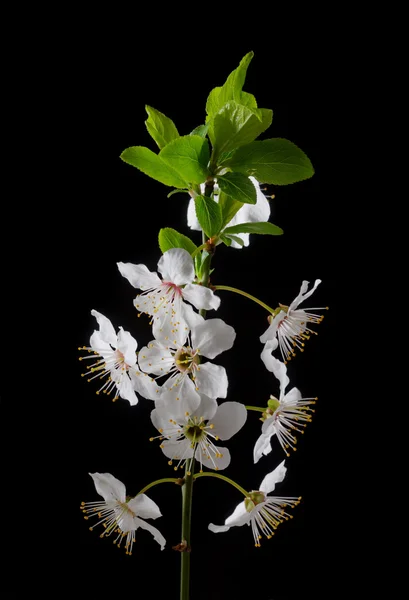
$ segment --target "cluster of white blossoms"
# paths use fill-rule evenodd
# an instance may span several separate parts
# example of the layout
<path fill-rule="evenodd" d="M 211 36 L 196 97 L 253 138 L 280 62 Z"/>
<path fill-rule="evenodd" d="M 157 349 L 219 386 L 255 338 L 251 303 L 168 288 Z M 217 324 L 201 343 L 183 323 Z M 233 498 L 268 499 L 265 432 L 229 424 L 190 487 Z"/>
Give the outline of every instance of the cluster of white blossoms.
<path fill-rule="evenodd" d="M 94 310 L 90 311 L 100 327 L 91 334 L 89 346 L 79 348 L 87 354 L 79 358 L 87 365 L 83 376 L 89 381 L 97 381 L 97 393 L 126 400 L 135 406 L 140 396 L 154 402 L 150 420 L 159 434 L 150 437 L 151 441 L 158 440 L 161 450 L 175 470 L 185 467 L 187 476 L 195 459 L 203 473 L 203 467 L 217 471 L 227 468 L 231 460 L 229 449 L 217 443 L 228 440 L 244 426 L 248 414 L 247 407 L 236 401 L 217 402 L 228 395 L 228 378 L 225 368 L 212 362 L 220 354 L 232 348 L 236 335 L 234 328 L 219 318 L 204 319 L 198 311 L 218 310 L 221 301 L 213 290 L 200 284 L 195 277 L 194 260 L 184 248 L 172 248 L 164 253 L 158 263 L 159 275 L 142 264 L 118 263 L 119 272 L 140 292 L 133 301 L 137 311 L 149 315 L 154 339 L 138 351 L 138 342 L 120 326 L 117 333 L 109 318 Z M 288 449 L 296 450 L 297 432 L 302 434 L 311 417 L 316 398 L 303 398 L 296 387 L 285 393 L 289 382 L 286 364 L 298 349 L 303 351 L 305 341 L 313 331 L 310 326 L 321 322 L 323 316 L 297 307 L 312 294 L 321 281 L 317 280 L 308 292 L 308 282 L 303 281 L 298 297 L 288 306 L 280 305 L 271 316 L 268 330 L 259 338 L 264 345 L 261 357 L 264 365 L 279 380 L 279 398 L 271 396 L 263 413 L 262 432 L 254 447 L 254 463 L 272 451 L 271 439 L 274 434 L 288 457 Z M 143 493 L 133 498 L 126 496 L 125 485 L 108 473 L 93 473 L 92 477 L 102 501 L 81 504 L 86 519 L 96 515 L 100 520 L 89 529 L 101 524 L 104 528 L 101 537 L 113 536 L 114 543 L 121 547 L 123 540 L 127 553 L 131 554 L 137 528 L 148 529 L 163 550 L 166 541 L 159 531 L 143 520 L 161 516 L 158 506 Z M 291 517 L 286 509 L 298 505 L 300 498 L 268 496 L 284 478 L 286 470 L 283 462 L 266 476 L 258 490 L 249 492 L 223 526 L 208 525 L 212 532 L 223 532 L 236 525 L 251 524 L 256 547 L 260 545 L 261 534 L 271 537 L 279 524 Z M 256 181 L 250 178 L 256 187 L 258 200 L 256 205 L 244 205 L 231 223 L 268 220 L 269 206 Z M 194 228 L 198 226 L 189 207 L 189 225 Z M 284 363 L 272 355 L 279 347 Z M 244 244 L 249 245 L 248 234 L 242 234 Z"/>

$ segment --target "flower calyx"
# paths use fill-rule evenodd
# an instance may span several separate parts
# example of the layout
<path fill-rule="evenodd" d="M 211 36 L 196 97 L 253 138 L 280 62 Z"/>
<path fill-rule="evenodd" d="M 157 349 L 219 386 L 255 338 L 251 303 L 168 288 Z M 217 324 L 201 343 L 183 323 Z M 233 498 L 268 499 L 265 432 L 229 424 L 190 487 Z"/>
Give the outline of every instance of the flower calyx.
<path fill-rule="evenodd" d="M 270 396 L 270 398 L 268 401 L 266 409 L 262 414 L 262 417 L 259 419 L 263 422 L 267 420 L 269 418 L 273 416 L 280 404 L 279 400 L 273 396 Z"/>
<path fill-rule="evenodd" d="M 246 511 L 250 513 L 254 509 L 256 505 L 260 504 L 266 500 L 266 496 L 263 492 L 259 491 L 251 491 L 246 498 L 244 502 L 246 510 Z"/>

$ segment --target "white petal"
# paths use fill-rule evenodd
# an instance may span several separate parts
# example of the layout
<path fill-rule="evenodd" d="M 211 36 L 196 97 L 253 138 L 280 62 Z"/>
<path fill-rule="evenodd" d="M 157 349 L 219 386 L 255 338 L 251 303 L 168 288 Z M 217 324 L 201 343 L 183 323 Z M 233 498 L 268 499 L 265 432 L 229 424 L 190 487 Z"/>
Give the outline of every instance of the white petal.
<path fill-rule="evenodd" d="M 218 407 L 217 401 L 209 397 L 204 394 L 200 394 L 200 403 L 197 409 L 192 415 L 193 416 L 203 417 L 203 420 L 207 420 L 212 419 L 216 412 Z"/>
<path fill-rule="evenodd" d="M 95 330 L 90 338 L 90 347 L 94 349 L 99 354 L 107 361 L 112 357 L 113 351 L 110 345 L 106 342 L 102 340 L 101 336 L 99 331 Z"/>
<path fill-rule="evenodd" d="M 193 450 L 191 447 L 191 443 L 187 438 L 177 442 L 164 440 L 162 450 L 165 456 L 173 460 L 179 460 L 193 457 Z"/>
<path fill-rule="evenodd" d="M 279 464 L 277 468 L 270 473 L 266 475 L 261 484 L 259 489 L 266 494 L 270 493 L 270 492 L 274 491 L 276 484 L 282 482 L 285 476 L 287 469 L 284 465 L 285 460 Z"/>
<path fill-rule="evenodd" d="M 160 312 L 154 320 L 153 327 L 153 334 L 156 339 L 162 342 L 166 346 L 170 340 L 174 346 L 183 346 L 189 332 L 189 327 L 184 318 L 183 317 L 182 305 L 184 304 L 182 299 L 178 296 L 173 303 L 168 305 L 167 310 Z"/>
<path fill-rule="evenodd" d="M 172 248 L 163 254 L 158 263 L 158 269 L 162 276 L 164 281 L 173 283 L 178 286 L 190 283 L 194 280 L 195 276 L 194 265 L 193 260 L 189 253 L 185 249 L 179 248 Z"/>
<path fill-rule="evenodd" d="M 124 331 L 120 326 L 117 341 L 117 349 L 124 355 L 125 363 L 130 366 L 136 366 L 136 356 L 137 342 L 131 335 L 128 331 Z"/>
<path fill-rule="evenodd" d="M 267 342 L 261 354 L 261 358 L 263 362 L 267 369 L 273 373 L 278 380 L 280 385 L 280 398 L 283 396 L 286 388 L 289 383 L 289 378 L 287 374 L 287 367 L 283 362 L 272 356 L 272 351 L 274 351 L 278 345 L 277 338 L 273 338 L 275 339 Z"/>
<path fill-rule="evenodd" d="M 137 527 L 139 527 L 146 530 L 150 532 L 156 541 L 160 544 L 161 548 L 161 550 L 163 550 L 166 544 L 166 540 L 165 539 L 158 529 L 143 520 L 136 517 L 134 520 Z"/>
<path fill-rule="evenodd" d="M 192 330 L 192 341 L 194 349 L 199 349 L 199 354 L 211 359 L 215 358 L 216 356 L 232 347 L 236 336 L 235 329 L 220 319 L 209 319 L 199 325 Z"/>
<path fill-rule="evenodd" d="M 156 400 L 160 397 L 161 389 L 157 384 L 150 376 L 145 373 L 141 373 L 138 369 L 133 369 L 128 372 L 130 376 L 133 386 L 134 390 L 144 398 L 151 400 Z"/>
<path fill-rule="evenodd" d="M 226 398 L 227 394 L 228 382 L 226 371 L 224 367 L 209 362 L 200 365 L 200 370 L 196 374 L 196 383 L 199 392 L 208 396 L 213 399 L 220 398 Z"/>
<path fill-rule="evenodd" d="M 194 199 L 192 198 L 189 202 L 187 216 L 188 225 L 191 229 L 199 231 L 201 231 L 201 227 L 199 222 L 197 218 Z"/>
<path fill-rule="evenodd" d="M 148 295 L 145 294 L 137 295 L 134 300 L 133 303 L 136 309 L 140 313 L 144 313 L 150 315 L 154 315 L 155 308 L 155 304 L 157 295 L 153 293 Z"/>
<path fill-rule="evenodd" d="M 119 262 L 117 265 L 122 276 L 125 277 L 134 288 L 144 290 L 158 287 L 162 283 L 156 272 L 150 272 L 148 268 L 142 264 L 134 265 L 136 264 Z"/>
<path fill-rule="evenodd" d="M 239 504 L 231 515 L 225 520 L 225 525 L 230 527 L 233 526 L 241 526 L 247 523 L 251 520 L 251 513 L 248 512 L 245 507 L 244 501 Z"/>
<path fill-rule="evenodd" d="M 124 533 L 135 530 L 137 527 L 134 518 L 130 512 L 124 511 L 122 507 L 116 506 L 114 510 L 117 520 L 118 525 Z"/>
<path fill-rule="evenodd" d="M 170 351 L 162 344 L 158 341 L 154 340 L 147 345 L 149 346 L 141 348 L 138 354 L 138 362 L 141 369 L 146 372 L 158 375 L 162 375 L 167 373 L 173 365 L 174 361 Z"/>
<path fill-rule="evenodd" d="M 263 422 L 262 427 L 262 434 L 271 438 L 271 436 L 275 435 L 276 433 L 275 419 L 273 417 L 269 417 Z"/>
<path fill-rule="evenodd" d="M 213 532 L 215 533 L 226 532 L 231 528 L 227 526 L 221 526 L 210 523 L 208 526 L 208 529 Z"/>
<path fill-rule="evenodd" d="M 260 341 L 265 344 L 267 341 L 272 340 L 276 337 L 279 324 L 283 321 L 287 314 L 283 311 L 280 311 L 272 320 L 269 326 L 265 332 L 260 337 Z"/>
<path fill-rule="evenodd" d="M 256 442 L 253 453 L 254 463 L 255 465 L 263 455 L 269 454 L 272 450 L 271 443 L 270 444 L 271 434 L 265 435 L 262 434 Z"/>
<path fill-rule="evenodd" d="M 150 416 L 152 423 L 157 430 L 163 429 L 164 430 L 169 428 L 170 417 L 171 419 L 176 420 L 174 415 L 169 411 L 166 405 L 164 406 L 159 402 L 155 402 L 155 409 L 151 411 Z"/>
<path fill-rule="evenodd" d="M 183 302 L 181 307 L 182 315 L 188 326 L 190 330 L 194 329 L 197 325 L 202 324 L 205 320 L 199 313 L 195 312 L 192 306 Z"/>
<path fill-rule="evenodd" d="M 203 286 L 199 284 L 192 284 L 190 283 L 182 289 L 183 298 L 192 304 L 198 309 L 206 309 L 204 310 L 218 309 L 220 305 L 220 298 L 214 294 L 213 290 L 207 287 Z"/>
<path fill-rule="evenodd" d="M 162 516 L 159 508 L 157 504 L 147 496 L 144 494 L 140 494 L 129 501 L 128 504 L 129 508 L 139 517 L 146 519 L 148 518 L 155 519 Z"/>
<path fill-rule="evenodd" d="M 213 434 L 218 436 L 221 440 L 228 440 L 242 428 L 247 419 L 247 410 L 243 404 L 236 402 L 226 402 L 219 406 L 216 415 L 212 418 L 212 422 L 214 425 Z"/>
<path fill-rule="evenodd" d="M 289 311 L 296 309 L 302 302 L 312 295 L 315 290 L 321 282 L 321 280 L 317 279 L 314 284 L 311 290 L 307 292 L 308 288 L 309 282 L 304 280 L 302 283 L 299 294 L 293 301 L 289 307 Z"/>
<path fill-rule="evenodd" d="M 126 489 L 124 484 L 109 473 L 89 473 L 94 482 L 97 493 L 107 502 L 114 500 L 114 501 L 125 502 L 126 498 Z"/>
<path fill-rule="evenodd" d="M 179 417 L 174 419 L 183 418 L 186 412 L 193 415 L 200 403 L 200 397 L 195 388 L 195 386 L 188 376 L 184 376 L 183 382 L 169 390 L 166 382 L 163 386 L 163 391 L 160 398 L 161 403 L 167 404 L 170 411 Z"/>
<path fill-rule="evenodd" d="M 281 403 L 284 405 L 293 405 L 297 404 L 298 401 L 302 400 L 302 396 L 300 391 L 296 388 L 293 388 L 282 398 Z"/>
<path fill-rule="evenodd" d="M 135 405 L 139 402 L 135 392 L 133 384 L 128 376 L 126 372 L 122 372 L 122 376 L 120 376 L 118 384 L 117 384 L 120 397 L 124 399 L 129 401 L 131 405 Z M 114 378 L 112 371 L 110 375 Z"/>
<path fill-rule="evenodd" d="M 95 317 L 98 323 L 100 329 L 100 333 L 102 340 L 110 344 L 115 348 L 117 347 L 117 336 L 114 328 L 110 320 L 96 310 L 91 310 L 91 314 Z"/>
<path fill-rule="evenodd" d="M 224 447 L 216 447 L 217 451 L 223 456 L 221 457 L 215 457 L 213 453 L 205 454 L 203 450 L 198 446 L 196 450 L 195 456 L 196 460 L 207 468 L 215 470 L 217 466 L 217 470 L 222 470 L 226 469 L 229 465 L 231 461 L 231 456 L 228 448 Z M 209 455 L 212 458 L 208 458 Z"/>

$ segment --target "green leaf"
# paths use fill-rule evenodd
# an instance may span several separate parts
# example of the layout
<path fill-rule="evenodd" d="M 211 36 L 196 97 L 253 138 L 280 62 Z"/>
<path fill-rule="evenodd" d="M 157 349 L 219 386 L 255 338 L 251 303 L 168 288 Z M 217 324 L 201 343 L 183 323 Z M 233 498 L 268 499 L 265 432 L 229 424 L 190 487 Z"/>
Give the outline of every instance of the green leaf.
<path fill-rule="evenodd" d="M 226 236 L 222 234 L 220 237 L 220 238 L 225 245 L 227 246 L 231 246 L 232 240 Z"/>
<path fill-rule="evenodd" d="M 209 145 L 207 140 L 197 135 L 186 135 L 178 138 L 169 143 L 159 154 L 159 157 L 180 174 L 183 179 L 188 182 L 198 184 L 202 183 L 206 178 L 208 174 L 207 166 L 209 161 L 210 156 Z M 178 188 L 184 186 L 174 186 Z"/>
<path fill-rule="evenodd" d="M 196 254 L 194 259 L 195 263 L 195 272 L 199 280 L 201 280 L 204 269 L 211 259 L 211 255 L 205 250 L 204 250 L 200 253 Z"/>
<path fill-rule="evenodd" d="M 199 251 L 199 253 L 195 255 L 194 259 L 195 273 L 199 280 L 201 279 L 201 271 L 202 259 L 202 255 Z"/>
<path fill-rule="evenodd" d="M 191 239 L 184 235 L 171 228 L 162 228 L 159 232 L 158 238 L 159 242 L 159 247 L 163 253 L 172 248 L 182 248 L 186 250 L 191 254 L 198 248 Z"/>
<path fill-rule="evenodd" d="M 232 172 L 218 177 L 217 180 L 219 186 L 222 191 L 233 199 L 239 202 L 251 204 L 256 204 L 257 200 L 257 194 L 256 189 L 251 180 L 245 175 L 241 173 L 236 173 Z"/>
<path fill-rule="evenodd" d="M 140 146 L 130 147 L 123 151 L 120 157 L 123 161 L 137 168 L 147 175 L 158 181 L 166 185 L 179 188 L 186 187 L 186 183 L 176 171 L 162 160 L 160 156 L 154 153 L 147 148 Z"/>
<path fill-rule="evenodd" d="M 206 137 L 209 125 L 207 124 L 203 125 L 201 125 L 195 128 L 190 134 L 191 135 L 198 135 L 204 138 Z"/>
<path fill-rule="evenodd" d="M 246 106 L 251 109 L 257 109 L 257 102 L 255 96 L 251 94 L 246 92 L 242 92 L 240 98 L 240 104 Z"/>
<path fill-rule="evenodd" d="M 196 214 L 200 225 L 206 235 L 210 238 L 218 234 L 222 226 L 222 217 L 221 210 L 218 204 L 212 199 L 204 196 L 198 195 L 195 199 Z"/>
<path fill-rule="evenodd" d="M 238 149 L 233 155 L 224 162 L 223 166 L 227 166 L 234 171 L 252 175 L 260 182 L 278 185 L 285 185 L 308 179 L 314 174 L 314 170 L 310 160 L 303 151 L 290 141 L 280 138 L 259 141 L 255 141 Z"/>
<path fill-rule="evenodd" d="M 175 125 L 172 120 L 157 110 L 147 105 L 145 107 L 148 114 L 148 118 L 145 122 L 148 132 L 155 141 L 160 149 L 164 148 L 170 142 L 179 137 L 179 134 Z"/>
<path fill-rule="evenodd" d="M 224 242 L 226 246 L 231 246 L 232 241 L 234 241 L 240 245 L 240 246 L 244 246 L 244 241 L 239 237 L 232 235 L 226 235 L 222 234 L 220 237 L 220 239 Z"/>
<path fill-rule="evenodd" d="M 254 140 L 271 125 L 273 113 L 270 109 L 251 109 L 234 101 L 230 101 L 215 115 L 213 120 L 209 124 L 209 137 L 214 148 L 214 155 L 217 163 L 217 157 L 221 154 L 237 148 Z"/>
<path fill-rule="evenodd" d="M 227 235 L 221 234 L 220 238 L 226 245 L 227 246 L 231 246 L 231 243 L 234 242 L 240 246 L 244 246 L 244 244 L 243 240 L 235 235 Z"/>
<path fill-rule="evenodd" d="M 208 115 L 207 120 L 217 113 L 226 103 L 233 100 L 241 104 L 242 98 L 244 93 L 243 104 L 256 108 L 257 106 L 254 96 L 242 92 L 242 90 L 245 80 L 248 67 L 254 55 L 254 52 L 248 52 L 241 61 L 239 66 L 229 75 L 225 83 L 222 87 L 215 87 L 210 93 L 206 105 L 206 111 Z"/>
<path fill-rule="evenodd" d="M 243 205 L 243 203 L 237 201 L 232 198 L 221 190 L 218 197 L 218 203 L 220 207 L 222 215 L 222 225 L 221 229 L 227 225 L 232 219 L 238 211 Z"/>
<path fill-rule="evenodd" d="M 226 228 L 223 232 L 224 235 L 227 235 L 239 233 L 253 233 L 258 234 L 279 235 L 283 235 L 283 230 L 279 227 L 269 222 L 249 222 L 236 225 Z"/>
<path fill-rule="evenodd" d="M 231 235 L 226 235 L 225 237 L 231 240 L 236 242 L 237 243 L 241 246 L 243 247 L 244 245 L 244 241 L 239 237 L 235 235 L 229 234 Z"/>
<path fill-rule="evenodd" d="M 219 104 L 218 99 L 222 88 L 220 87 L 213 88 L 210 93 L 207 100 L 206 105 L 206 111 L 208 115 L 206 121 L 210 119 L 213 115 L 217 113 L 220 107 Z"/>

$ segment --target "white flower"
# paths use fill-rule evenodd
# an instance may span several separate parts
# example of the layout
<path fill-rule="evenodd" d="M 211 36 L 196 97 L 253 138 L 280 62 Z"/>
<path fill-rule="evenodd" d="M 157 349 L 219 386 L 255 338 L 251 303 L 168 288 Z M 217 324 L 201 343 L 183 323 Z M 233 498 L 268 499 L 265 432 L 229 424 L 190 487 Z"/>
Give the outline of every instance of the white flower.
<path fill-rule="evenodd" d="M 177 339 L 163 341 L 155 340 L 140 350 L 138 358 L 140 367 L 145 372 L 154 374 L 159 377 L 169 375 L 169 377 L 162 387 L 161 401 L 166 402 L 179 401 L 181 405 L 179 410 L 183 413 L 188 412 L 192 415 L 198 407 L 200 402 L 199 391 L 213 399 L 226 397 L 228 384 L 225 368 L 208 362 L 201 363 L 202 356 L 212 359 L 233 346 L 236 334 L 233 328 L 220 319 L 213 319 L 205 320 L 198 315 L 202 319 L 200 323 L 192 329 L 190 345 L 184 346 L 179 345 Z"/>
<path fill-rule="evenodd" d="M 81 509 L 86 520 L 93 516 L 98 516 L 100 520 L 88 529 L 93 530 L 96 526 L 102 524 L 105 529 L 100 537 L 108 537 L 114 534 L 113 543 L 120 547 L 124 538 L 126 554 L 131 555 L 137 529 L 141 528 L 149 531 L 160 545 L 163 550 L 167 541 L 157 529 L 142 519 L 155 519 L 162 516 L 158 506 L 146 494 L 141 494 L 132 499 L 126 496 L 125 485 L 109 473 L 89 473 L 93 479 L 97 493 L 103 497 L 104 501 L 81 503 Z"/>
<path fill-rule="evenodd" d="M 287 470 L 283 461 L 275 470 L 265 476 L 261 484 L 259 490 L 250 492 L 244 501 L 239 504 L 231 515 L 226 520 L 224 526 L 218 526 L 213 524 L 209 524 L 209 528 L 213 533 L 226 532 L 233 526 L 251 525 L 256 547 L 260 547 L 261 533 L 270 540 L 279 525 L 286 520 L 294 518 L 285 509 L 288 507 L 296 507 L 300 502 L 302 498 L 269 496 L 267 495 L 275 489 L 275 485 L 283 480 Z"/>
<path fill-rule="evenodd" d="M 183 345 L 186 339 L 189 328 L 197 322 L 198 315 L 194 312 L 192 307 L 183 301 L 188 301 L 198 309 L 217 309 L 220 304 L 220 298 L 214 294 L 212 290 L 199 284 L 192 283 L 195 278 L 194 261 L 186 250 L 179 248 L 172 248 L 164 253 L 158 263 L 158 269 L 164 280 L 160 279 L 156 272 L 150 272 L 144 264 L 135 265 L 130 263 L 117 263 L 120 273 L 136 288 L 144 291 L 134 299 L 134 305 L 140 313 L 147 313 L 153 317 L 153 335 L 157 339 L 172 335 L 172 339 L 176 338 L 179 344 Z"/>
<path fill-rule="evenodd" d="M 131 405 L 136 405 L 138 401 L 137 392 L 147 399 L 156 399 L 159 392 L 156 382 L 138 369 L 136 352 L 137 342 L 130 334 L 121 327 L 117 335 L 110 320 L 94 309 L 90 313 L 97 319 L 100 329 L 93 332 L 90 339 L 90 347 L 79 348 L 79 350 L 87 350 L 90 356 L 80 357 L 80 361 L 89 359 L 97 361 L 90 364 L 86 372 L 82 376 L 89 376 L 88 381 L 95 379 L 102 380 L 102 384 L 95 394 L 99 395 L 101 391 L 109 396 L 114 391 L 113 402 L 120 397 L 129 401 Z"/>
<path fill-rule="evenodd" d="M 227 227 L 249 222 L 263 222 L 268 221 L 270 214 L 270 206 L 268 200 L 262 192 L 258 181 L 253 177 L 249 177 L 255 188 L 257 193 L 257 201 L 254 205 L 245 203 L 226 226 Z M 188 206 L 188 225 L 191 229 L 201 231 L 200 225 L 196 215 L 194 199 L 191 199 Z M 234 234 L 243 240 L 245 246 L 249 245 L 249 234 L 244 233 Z M 233 240 L 231 246 L 240 250 L 241 246 Z M 202 194 L 204 191 L 204 183 L 201 187 Z M 216 183 L 214 190 L 217 191 L 218 187 Z M 218 201 L 218 196 L 215 194 L 215 200 Z"/>
<path fill-rule="evenodd" d="M 295 356 L 295 350 L 298 348 L 302 353 L 304 350 L 305 340 L 310 339 L 310 334 L 318 334 L 308 327 L 309 323 L 318 324 L 323 320 L 324 316 L 305 311 L 304 309 L 298 309 L 298 306 L 312 294 L 321 282 L 318 278 L 314 284 L 313 288 L 307 292 L 309 281 L 303 281 L 299 294 L 289 306 L 281 305 L 276 310 L 273 318 L 269 317 L 270 323 L 269 327 L 260 338 L 260 342 L 264 343 L 277 337 L 279 344 L 281 353 L 285 363 Z M 329 307 L 322 307 L 320 308 L 313 308 L 307 310 L 325 310 Z"/>
<path fill-rule="evenodd" d="M 160 438 L 162 451 L 170 460 L 168 464 L 172 465 L 172 460 L 179 460 L 178 465 L 174 469 L 183 468 L 187 460 L 194 457 L 200 464 L 200 472 L 203 465 L 211 469 L 220 470 L 225 469 L 230 463 L 230 452 L 226 447 L 217 447 L 213 441 L 228 440 L 242 428 L 247 418 L 247 411 L 243 404 L 236 402 L 226 402 L 219 406 L 216 401 L 203 394 L 200 394 L 200 403 L 197 409 L 192 413 L 180 411 L 180 403 L 164 404 L 160 400 L 155 404 L 156 408 L 151 412 L 151 420 L 161 435 L 149 440 Z"/>
<path fill-rule="evenodd" d="M 311 420 L 315 411 L 310 407 L 316 403 L 317 398 L 302 398 L 301 393 L 297 388 L 292 388 L 286 395 L 285 390 L 289 382 L 286 366 L 280 361 L 272 356 L 271 352 L 278 346 L 277 338 L 267 342 L 261 356 L 266 368 L 274 373 L 280 383 L 280 394 L 278 399 L 271 395 L 268 403 L 268 407 L 263 415 L 262 433 L 254 446 L 254 463 L 258 462 L 262 455 L 268 455 L 272 449 L 270 440 L 273 435 L 277 435 L 278 441 L 288 457 L 288 449 L 290 448 L 295 451 L 297 442 L 296 433 L 304 434 L 304 429 Z"/>

